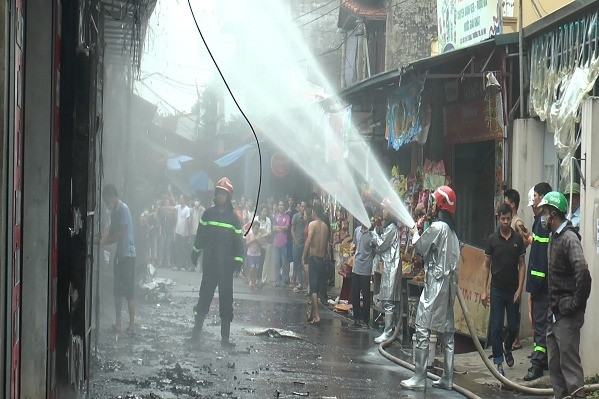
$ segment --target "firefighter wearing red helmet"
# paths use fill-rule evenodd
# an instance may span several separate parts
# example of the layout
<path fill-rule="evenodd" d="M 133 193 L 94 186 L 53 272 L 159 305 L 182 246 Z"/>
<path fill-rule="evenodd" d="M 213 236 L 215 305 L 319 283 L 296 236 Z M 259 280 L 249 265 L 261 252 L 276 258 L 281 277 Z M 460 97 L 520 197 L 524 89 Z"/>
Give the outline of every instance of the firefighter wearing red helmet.
<path fill-rule="evenodd" d="M 234 212 L 231 202 L 233 191 L 233 185 L 228 177 L 223 177 L 216 184 L 215 191 L 214 206 L 204 212 L 198 224 L 196 238 L 191 256 L 192 264 L 197 264 L 200 253 L 203 253 L 203 273 L 198 302 L 194 308 L 195 324 L 192 333 L 192 342 L 197 343 L 200 337 L 204 321 L 210 307 L 217 285 L 219 289 L 219 312 L 221 320 L 221 344 L 226 347 L 231 346 L 230 337 L 230 325 L 233 318 L 233 273 L 238 262 L 243 264 L 243 249 L 242 230 L 239 219 Z"/>
<path fill-rule="evenodd" d="M 423 265 L 426 272 L 425 285 L 419 301 L 415 320 L 416 340 L 414 349 L 415 365 L 415 372 L 413 377 L 401 382 L 402 387 L 410 389 L 423 389 L 426 385 L 426 369 L 429 350 L 430 330 L 437 331 L 444 349 L 444 357 L 443 374 L 440 380 L 433 383 L 434 387 L 452 390 L 453 384 L 454 330 L 454 316 L 453 309 L 458 287 L 458 267 L 460 244 L 455 231 L 454 216 L 457 204 L 455 192 L 449 186 L 441 186 L 434 191 L 433 195 L 432 214 L 434 221 L 420 236 L 416 226 L 411 227 L 413 245 L 416 252 L 422 256 Z"/>
<path fill-rule="evenodd" d="M 435 203 L 438 209 L 447 211 L 454 215 L 456 211 L 456 197 L 455 193 L 451 187 L 445 186 L 441 186 L 434 191 L 433 196 L 435 200 Z"/>

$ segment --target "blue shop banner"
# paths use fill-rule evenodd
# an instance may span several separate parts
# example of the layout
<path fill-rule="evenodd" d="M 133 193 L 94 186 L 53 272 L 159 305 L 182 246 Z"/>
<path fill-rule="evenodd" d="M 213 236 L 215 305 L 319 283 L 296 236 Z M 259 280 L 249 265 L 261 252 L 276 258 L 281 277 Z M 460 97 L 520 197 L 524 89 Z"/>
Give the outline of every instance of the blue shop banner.
<path fill-rule="evenodd" d="M 396 91 L 388 96 L 386 128 L 385 136 L 388 141 L 388 148 L 392 148 L 396 150 L 415 139 L 422 144 L 426 141 L 430 124 L 430 107 L 427 101 L 423 107 L 422 94 L 425 80 L 421 80 L 401 85 Z M 424 112 L 420 112 L 424 108 Z"/>

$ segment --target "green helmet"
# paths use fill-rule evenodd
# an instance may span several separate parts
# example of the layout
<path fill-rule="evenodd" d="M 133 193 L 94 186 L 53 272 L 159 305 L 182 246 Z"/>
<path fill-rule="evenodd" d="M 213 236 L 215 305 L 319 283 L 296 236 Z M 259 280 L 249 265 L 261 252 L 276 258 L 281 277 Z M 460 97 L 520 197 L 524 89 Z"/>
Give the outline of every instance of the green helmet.
<path fill-rule="evenodd" d="M 538 205 L 538 207 L 545 205 L 551 206 L 563 213 L 567 213 L 567 201 L 564 195 L 559 192 L 555 191 L 551 191 L 546 194 L 543 198 Z"/>

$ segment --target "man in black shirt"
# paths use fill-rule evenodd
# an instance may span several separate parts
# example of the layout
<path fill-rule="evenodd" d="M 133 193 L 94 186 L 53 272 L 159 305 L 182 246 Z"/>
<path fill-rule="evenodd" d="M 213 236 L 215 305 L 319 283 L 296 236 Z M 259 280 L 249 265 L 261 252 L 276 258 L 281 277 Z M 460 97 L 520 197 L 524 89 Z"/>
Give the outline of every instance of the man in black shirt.
<path fill-rule="evenodd" d="M 524 284 L 526 267 L 524 258 L 526 251 L 522 237 L 511 228 L 512 216 L 512 210 L 508 204 L 501 204 L 498 210 L 499 229 L 489 236 L 483 268 L 483 292 L 481 298 L 483 305 L 487 306 L 489 302 L 489 297 L 487 289 L 489 274 L 492 273 L 490 303 L 491 303 L 490 320 L 493 354 L 493 360 L 499 372 L 504 375 L 503 365 L 504 357 L 507 365 L 511 368 L 515 362 L 511 353 L 512 344 L 519 331 L 518 309 Z M 503 321 L 507 314 L 508 333 L 503 343 L 502 337 Z"/>

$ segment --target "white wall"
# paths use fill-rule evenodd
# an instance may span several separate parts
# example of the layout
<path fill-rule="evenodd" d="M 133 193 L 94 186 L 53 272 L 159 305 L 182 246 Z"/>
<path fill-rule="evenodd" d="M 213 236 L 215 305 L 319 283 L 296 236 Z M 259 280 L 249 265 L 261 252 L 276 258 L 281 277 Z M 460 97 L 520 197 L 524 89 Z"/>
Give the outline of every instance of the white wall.
<path fill-rule="evenodd" d="M 520 119 L 514 121 L 513 130 L 512 148 L 510 149 L 512 170 L 511 183 L 511 188 L 515 188 L 520 194 L 520 205 L 519 214 L 523 220 L 526 227 L 530 229 L 532 225 L 534 217 L 531 208 L 527 206 L 528 202 L 528 192 L 530 188 L 544 179 L 545 161 L 544 151 L 545 131 L 544 123 L 536 119 Z M 520 337 L 523 338 L 531 336 L 531 327 L 527 317 L 528 313 L 528 294 L 524 292 L 521 303 L 521 314 Z M 528 267 L 528 255 L 526 255 L 526 262 Z"/>
<path fill-rule="evenodd" d="M 588 300 L 584 326 L 582 330 L 580 351 L 586 376 L 591 376 L 599 372 L 599 359 L 596 355 L 597 347 L 597 339 L 596 335 L 599 328 L 599 313 L 596 309 L 599 305 L 599 260 L 598 239 L 599 231 L 598 227 L 599 221 L 599 97 L 587 99 L 582 108 L 582 133 L 581 152 L 584 159 L 582 170 L 586 180 L 586 189 L 581 183 L 581 231 L 583 248 L 593 281 L 590 298 Z"/>
<path fill-rule="evenodd" d="M 596 355 L 596 332 L 599 328 L 599 312 L 595 311 L 599 305 L 599 255 L 597 247 L 598 242 L 599 204 L 599 98 L 590 98 L 582 106 L 582 156 L 585 160 L 582 165 L 582 170 L 587 182 L 586 188 L 581 185 L 581 227 L 582 243 L 593 281 L 591 293 L 587 306 L 584 326 L 582 330 L 580 351 L 586 377 L 599 373 L 599 359 Z M 557 190 L 559 164 L 553 144 L 553 135 L 545 131 L 545 124 L 535 119 L 514 120 L 513 135 L 513 146 L 511 150 L 512 176 L 512 187 L 517 189 L 521 195 L 521 209 L 519 213 L 527 226 L 532 226 L 532 210 L 526 206 L 528 189 L 538 182 L 545 181 Z M 530 335 L 530 327 L 525 316 L 528 296 L 523 299 L 522 311 L 521 336 L 526 337 Z"/>

